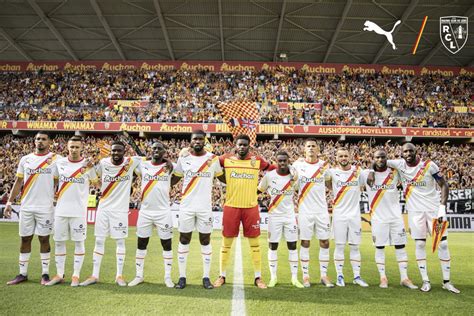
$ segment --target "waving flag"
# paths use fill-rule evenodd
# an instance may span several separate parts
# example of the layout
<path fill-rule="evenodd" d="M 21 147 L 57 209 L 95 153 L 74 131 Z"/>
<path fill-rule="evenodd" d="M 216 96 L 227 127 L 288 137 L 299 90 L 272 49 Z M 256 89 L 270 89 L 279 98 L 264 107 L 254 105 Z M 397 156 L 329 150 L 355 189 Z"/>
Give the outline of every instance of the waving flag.
<path fill-rule="evenodd" d="M 260 116 L 255 102 L 244 100 L 238 100 L 234 101 L 231 101 L 218 104 L 218 108 L 231 131 L 234 138 L 240 134 L 244 134 L 250 137 L 252 146 L 256 141 L 256 137 L 257 127 L 260 120 Z"/>

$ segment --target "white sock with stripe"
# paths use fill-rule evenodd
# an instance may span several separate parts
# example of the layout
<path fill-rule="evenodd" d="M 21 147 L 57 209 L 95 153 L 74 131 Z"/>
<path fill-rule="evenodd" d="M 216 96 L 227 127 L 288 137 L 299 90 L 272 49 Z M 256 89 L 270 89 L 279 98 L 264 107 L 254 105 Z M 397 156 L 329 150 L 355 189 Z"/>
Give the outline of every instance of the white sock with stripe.
<path fill-rule="evenodd" d="M 125 261 L 126 252 L 125 239 L 117 239 L 116 242 L 116 258 L 117 270 L 116 277 L 122 276 L 123 274 L 123 269 Z"/>
<path fill-rule="evenodd" d="M 173 252 L 171 251 L 163 251 L 162 254 L 164 262 L 164 275 L 165 279 L 167 278 L 171 278 L 172 265 L 173 261 Z"/>
<path fill-rule="evenodd" d="M 385 250 L 384 248 L 380 249 L 379 248 L 375 248 L 375 260 L 380 277 L 386 277 L 385 262 Z"/>
<path fill-rule="evenodd" d="M 359 247 L 358 245 L 350 245 L 350 259 L 353 271 L 354 277 L 355 278 L 360 277 L 361 263 L 361 256 L 360 252 Z"/>
<path fill-rule="evenodd" d="M 415 253 L 418 266 L 421 276 L 423 281 L 429 281 L 428 273 L 427 272 L 426 251 L 426 241 L 422 240 L 415 240 Z"/>
<path fill-rule="evenodd" d="M 290 271 L 293 279 L 297 277 L 298 265 L 298 252 L 295 248 L 295 250 L 289 250 L 289 257 Z"/>
<path fill-rule="evenodd" d="M 401 281 L 408 279 L 407 269 L 408 267 L 408 256 L 405 248 L 400 248 L 402 249 L 395 249 L 396 258 L 398 263 L 400 274 Z"/>
<path fill-rule="evenodd" d="M 144 278 L 144 268 L 145 258 L 147 254 L 147 250 L 146 249 L 142 250 L 141 249 L 137 249 L 136 252 L 136 277 Z"/>
<path fill-rule="evenodd" d="M 27 253 L 20 253 L 19 256 L 19 273 L 25 276 L 27 276 L 28 272 L 28 267 L 31 254 L 31 252 Z"/>
<path fill-rule="evenodd" d="M 309 267 L 310 255 L 309 248 L 308 248 L 301 246 L 300 249 L 300 258 L 301 266 L 303 277 L 303 279 L 309 277 Z"/>
<path fill-rule="evenodd" d="M 49 274 L 50 256 L 50 252 L 46 252 L 48 253 L 40 253 L 40 255 L 42 266 L 42 274 Z"/>
<path fill-rule="evenodd" d="M 179 241 L 178 248 L 178 263 L 179 273 L 180 277 L 182 277 L 186 278 L 186 273 L 187 259 L 189 252 L 189 244 L 184 245 L 180 242 Z"/>
<path fill-rule="evenodd" d="M 94 251 L 93 256 L 93 271 L 92 276 L 98 279 L 100 273 L 101 263 L 105 250 L 105 238 L 103 237 L 97 237 L 95 243 Z"/>
<path fill-rule="evenodd" d="M 277 250 L 273 250 L 269 249 L 268 252 L 268 258 L 269 266 L 271 277 L 271 279 L 275 279 L 277 277 L 278 259 L 277 254 Z"/>
<path fill-rule="evenodd" d="M 201 245 L 201 250 L 203 265 L 203 278 L 209 278 L 210 269 L 211 265 L 212 255 L 212 248 L 211 244 L 207 244 L 209 245 Z"/>
<path fill-rule="evenodd" d="M 76 241 L 75 244 L 74 263 L 74 267 L 73 276 L 80 278 L 80 272 L 82 268 L 83 263 L 85 254 L 85 241 Z"/>
<path fill-rule="evenodd" d="M 57 275 L 62 278 L 64 277 L 65 272 L 66 252 L 66 242 L 64 241 L 56 241 L 55 244 L 55 260 L 57 272 Z"/>
<path fill-rule="evenodd" d="M 442 240 L 439 245 L 438 248 L 438 256 L 440 260 L 442 270 L 443 280 L 445 281 L 449 281 L 450 279 L 450 253 L 448 248 L 448 244 L 447 240 Z"/>
<path fill-rule="evenodd" d="M 329 248 L 322 248 L 321 246 L 319 253 L 320 274 L 321 277 L 325 277 L 327 276 L 327 272 L 330 259 L 330 257 Z"/>
<path fill-rule="evenodd" d="M 334 256 L 334 262 L 337 276 L 341 275 L 342 277 L 343 275 L 344 262 L 345 256 L 344 251 L 345 245 L 343 244 L 337 244 L 335 245 Z"/>

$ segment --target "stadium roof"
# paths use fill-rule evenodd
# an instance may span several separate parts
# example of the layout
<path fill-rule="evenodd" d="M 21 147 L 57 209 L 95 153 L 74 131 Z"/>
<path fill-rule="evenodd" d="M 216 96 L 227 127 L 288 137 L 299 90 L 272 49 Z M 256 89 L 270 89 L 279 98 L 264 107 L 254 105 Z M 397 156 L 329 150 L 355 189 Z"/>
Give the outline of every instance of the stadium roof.
<path fill-rule="evenodd" d="M 0 60 L 137 60 L 141 59 L 184 60 L 294 61 L 340 63 L 474 66 L 474 46 L 470 37 L 462 50 L 453 56 L 440 42 L 440 16 L 466 16 L 470 18 L 471 30 L 474 7 L 472 0 L 431 0 L 427 1 L 407 0 L 337 0 L 333 1 L 289 0 L 241 0 L 237 1 L 215 0 L 101 0 L 81 1 L 65 0 L 0 0 Z M 394 41 L 398 49 L 393 51 L 385 36 L 363 30 L 365 20 L 374 22 L 385 30 L 390 30 L 398 19 L 403 22 L 393 32 Z M 411 51 L 425 16 L 429 16 L 416 55 L 412 55 Z"/>

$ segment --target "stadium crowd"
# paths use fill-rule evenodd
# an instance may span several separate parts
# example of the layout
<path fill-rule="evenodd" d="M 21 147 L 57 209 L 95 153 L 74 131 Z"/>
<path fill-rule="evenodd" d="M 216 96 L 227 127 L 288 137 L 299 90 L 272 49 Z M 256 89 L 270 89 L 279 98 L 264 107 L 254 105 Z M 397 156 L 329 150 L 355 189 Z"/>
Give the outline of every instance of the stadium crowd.
<path fill-rule="evenodd" d="M 429 143 L 425 143 L 418 146 L 418 151 L 423 159 L 429 158 L 434 161 L 440 166 L 441 172 L 445 175 L 451 189 L 470 188 L 474 187 L 474 150 L 471 144 L 456 145 Z M 34 142 L 32 137 L 18 137 L 11 135 L 2 135 L 0 139 L 0 202 L 5 202 L 14 180 L 16 170 L 19 160 L 22 156 L 32 152 Z M 365 140 L 353 143 L 341 143 L 330 140 L 318 140 L 321 150 L 321 158 L 335 164 L 335 153 L 340 146 L 347 146 L 353 156 L 353 163 L 359 164 L 363 167 L 369 167 L 373 158 L 374 149 L 381 146 L 385 147 L 389 154 L 389 158 L 400 158 L 401 146 L 397 144 L 377 144 L 373 141 Z M 275 140 L 257 141 L 254 151 L 269 160 L 275 159 L 274 153 L 281 149 L 287 151 L 291 157 L 290 161 L 294 161 L 303 155 L 303 144 L 301 139 L 294 139 L 285 141 Z M 180 139 L 170 139 L 162 141 L 168 147 L 167 157 L 176 162 L 179 153 L 182 148 L 189 146 L 189 141 Z M 109 142 L 113 140 L 112 136 L 102 137 L 86 136 L 85 141 L 85 156 L 98 158 L 99 154 L 97 143 L 99 139 Z M 213 136 L 210 140 L 214 153 L 220 155 L 229 151 L 234 146 L 229 138 L 217 138 Z M 52 151 L 67 156 L 66 142 L 71 135 L 57 135 L 54 139 Z M 216 208 L 223 205 L 222 186 L 214 186 L 213 203 Z M 137 206 L 140 198 L 140 186 L 139 181 L 134 181 L 131 202 L 133 206 Z M 135 139 L 144 153 L 150 156 L 152 139 Z M 173 188 L 171 201 L 179 199 L 179 185 Z M 130 148 L 129 155 L 134 155 Z M 97 187 L 91 189 L 97 192 Z"/>
<path fill-rule="evenodd" d="M 215 123 L 223 121 L 216 107 L 216 103 L 242 98 L 256 101 L 260 110 L 262 123 L 321 125 L 409 126 L 414 127 L 469 127 L 474 125 L 474 113 L 454 113 L 455 107 L 473 108 L 472 80 L 469 76 L 445 77 L 438 75 L 417 76 L 386 74 L 317 74 L 301 71 L 285 73 L 274 70 L 255 73 L 243 72 L 217 72 L 181 70 L 162 72 L 136 70 L 119 72 L 105 71 L 83 72 L 42 72 L 0 73 L 0 120 L 48 120 L 148 122 L 198 122 Z M 138 107 L 110 106 L 110 100 L 142 100 L 149 105 Z M 282 110 L 277 102 L 320 103 L 321 111 L 311 105 L 301 106 L 290 106 L 288 110 Z"/>

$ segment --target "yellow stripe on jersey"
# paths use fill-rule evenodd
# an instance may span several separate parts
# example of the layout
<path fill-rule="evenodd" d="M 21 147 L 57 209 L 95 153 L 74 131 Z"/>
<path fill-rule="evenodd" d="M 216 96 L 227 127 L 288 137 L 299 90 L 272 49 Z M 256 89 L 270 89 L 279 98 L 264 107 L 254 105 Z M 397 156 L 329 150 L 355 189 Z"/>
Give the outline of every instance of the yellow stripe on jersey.
<path fill-rule="evenodd" d="M 145 186 L 145 190 L 142 194 L 142 201 L 144 201 L 148 195 L 152 190 L 153 188 L 158 182 L 157 180 L 150 180 L 149 185 L 148 184 L 146 188 Z M 167 173 L 167 172 L 165 168 L 161 168 L 163 169 L 156 175 L 161 176 Z"/>
<path fill-rule="evenodd" d="M 380 189 L 374 197 L 374 199 L 371 204 L 370 211 L 370 215 L 374 215 L 373 214 L 375 210 L 378 206 L 384 195 L 387 191 L 388 190 Z M 388 176 L 388 180 L 384 184 L 388 186 L 394 181 L 396 170 L 392 170 L 392 171 Z"/>
<path fill-rule="evenodd" d="M 428 160 L 427 160 L 424 167 L 412 180 L 413 182 L 417 182 L 420 179 L 425 176 L 426 173 L 429 169 L 430 165 L 430 161 Z M 408 185 L 405 192 L 405 201 L 407 202 L 412 193 L 414 186 L 410 184 L 408 184 Z"/>
<path fill-rule="evenodd" d="M 257 200 L 258 198 L 257 189 L 261 163 L 260 159 L 250 159 L 242 160 L 232 157 L 226 157 L 224 160 L 224 166 L 226 178 L 226 190 L 225 205 L 228 206 L 238 208 L 250 208 L 254 207 L 258 204 Z"/>
<path fill-rule="evenodd" d="M 188 185 L 185 189 L 183 186 L 183 190 L 182 194 L 181 199 L 183 199 L 191 193 L 194 189 L 201 178 L 196 176 L 194 176 L 188 184 Z M 217 157 L 214 157 L 211 161 L 210 163 L 206 162 L 199 168 L 198 172 L 206 172 L 212 164 L 216 162 Z M 215 176 L 219 176 L 216 173 Z M 223 173 L 219 174 L 220 175 Z"/>

